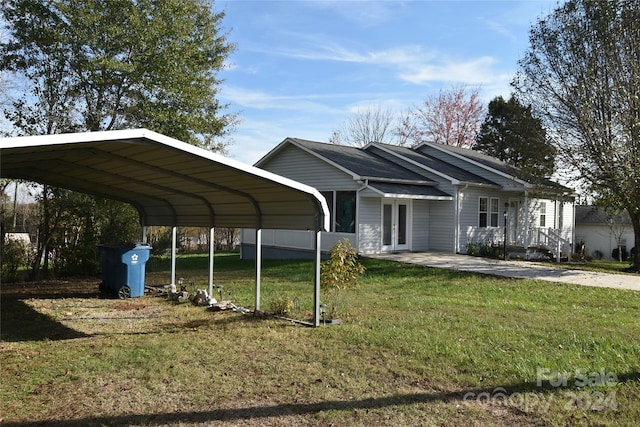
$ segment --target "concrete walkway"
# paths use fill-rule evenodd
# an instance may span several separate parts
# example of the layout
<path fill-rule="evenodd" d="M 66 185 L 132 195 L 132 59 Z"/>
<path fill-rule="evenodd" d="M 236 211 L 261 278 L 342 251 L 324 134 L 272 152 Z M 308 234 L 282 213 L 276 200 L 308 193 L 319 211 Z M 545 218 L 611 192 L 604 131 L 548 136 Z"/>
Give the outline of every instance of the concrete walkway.
<path fill-rule="evenodd" d="M 579 285 L 633 290 L 640 291 L 640 275 L 613 274 L 575 270 L 523 261 L 507 261 L 462 255 L 428 251 L 416 253 L 400 253 L 372 255 L 368 257 L 422 265 L 426 266 L 499 276 L 540 280 L 573 284 Z"/>

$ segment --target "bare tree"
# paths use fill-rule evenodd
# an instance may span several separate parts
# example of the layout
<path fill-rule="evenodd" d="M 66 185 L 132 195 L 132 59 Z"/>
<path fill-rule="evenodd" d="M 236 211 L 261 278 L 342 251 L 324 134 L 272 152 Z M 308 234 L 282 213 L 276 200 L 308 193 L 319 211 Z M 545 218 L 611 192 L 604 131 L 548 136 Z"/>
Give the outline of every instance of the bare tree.
<path fill-rule="evenodd" d="M 484 116 L 484 108 L 479 95 L 480 87 L 471 88 L 464 86 L 454 86 L 449 89 L 441 89 L 437 95 L 429 96 L 422 104 L 409 110 L 397 131 L 400 140 L 415 145 L 425 141 L 430 141 L 459 147 L 470 148 L 474 145 L 476 137 Z"/>
<path fill-rule="evenodd" d="M 618 212 L 608 209 L 606 213 L 606 220 L 610 234 L 614 238 L 617 249 L 617 259 L 620 263 L 625 259 L 626 255 L 623 249 L 623 238 L 630 224 L 627 218 L 626 212 Z"/>
<path fill-rule="evenodd" d="M 540 19 L 530 32 L 530 46 L 522 60 L 514 85 L 525 101 L 529 103 L 546 122 L 549 133 L 565 164 L 571 166 L 599 204 L 628 212 L 634 229 L 636 248 L 640 247 L 640 100 L 640 9 L 637 1 L 612 0 L 606 1 L 568 0 L 546 17 Z M 634 253 L 634 270 L 640 271 L 640 250 Z"/>
<path fill-rule="evenodd" d="M 395 118 L 393 112 L 389 109 L 379 105 L 360 108 L 351 116 L 349 117 L 341 130 L 335 130 L 328 141 L 334 144 L 358 146 L 363 146 L 371 142 L 376 142 L 391 143 L 394 135 L 392 129 Z"/>

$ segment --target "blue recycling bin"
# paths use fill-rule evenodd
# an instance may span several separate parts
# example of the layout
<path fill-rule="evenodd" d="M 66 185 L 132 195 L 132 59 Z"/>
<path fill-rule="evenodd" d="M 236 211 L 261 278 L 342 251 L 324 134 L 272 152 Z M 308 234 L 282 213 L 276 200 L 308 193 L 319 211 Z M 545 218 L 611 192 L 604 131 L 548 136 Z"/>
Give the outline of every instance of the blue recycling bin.
<path fill-rule="evenodd" d="M 100 285 L 100 291 L 110 293 L 116 295 L 121 298 L 139 297 L 144 295 L 145 270 L 145 266 L 150 254 L 151 246 L 144 244 L 128 244 L 126 245 L 97 245 L 100 253 L 102 276 L 102 281 Z"/>

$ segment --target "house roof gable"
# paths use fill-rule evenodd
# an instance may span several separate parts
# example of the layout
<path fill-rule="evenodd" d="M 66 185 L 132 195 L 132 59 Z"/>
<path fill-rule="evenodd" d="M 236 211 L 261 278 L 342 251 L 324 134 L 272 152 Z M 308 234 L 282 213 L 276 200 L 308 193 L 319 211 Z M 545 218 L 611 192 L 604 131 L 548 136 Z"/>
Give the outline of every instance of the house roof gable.
<path fill-rule="evenodd" d="M 613 220 L 612 224 L 627 224 L 631 225 L 631 221 L 626 211 L 622 213 L 613 216 L 609 214 L 602 208 L 598 206 L 588 205 L 575 205 L 575 224 L 592 225 L 610 225 L 609 219 Z"/>
<path fill-rule="evenodd" d="M 446 162 L 428 154 L 416 151 L 410 148 L 396 145 L 377 143 L 371 143 L 367 147 L 377 147 L 395 155 L 406 161 L 410 161 L 431 172 L 439 175 L 455 183 L 468 183 L 482 185 L 491 185 L 498 186 L 500 185 L 490 180 Z"/>
<path fill-rule="evenodd" d="M 383 158 L 360 148 L 312 141 L 296 138 L 287 138 L 284 142 L 295 145 L 333 165 L 342 170 L 351 174 L 356 179 L 369 179 L 419 183 L 435 185 L 436 183 L 425 176 L 421 175 Z M 257 165 L 265 164 L 262 159 Z M 268 155 L 263 159 L 272 157 Z"/>
<path fill-rule="evenodd" d="M 435 149 L 476 165 L 492 173 L 511 179 L 524 185 L 530 187 L 564 193 L 573 193 L 573 190 L 549 179 L 533 176 L 496 158 L 474 150 L 437 143 L 431 142 L 424 142 L 414 149 L 419 150 L 424 147 Z"/>
<path fill-rule="evenodd" d="M 495 158 L 473 150 L 426 142 L 414 148 L 410 148 L 374 142 L 364 147 L 347 146 L 313 141 L 297 138 L 287 138 L 254 165 L 258 167 L 263 167 L 288 146 L 294 146 L 327 163 L 349 175 L 355 180 L 386 182 L 437 186 L 438 182 L 432 177 L 439 176 L 453 184 L 466 184 L 504 188 L 505 182 L 515 183 L 515 188 L 511 187 L 507 189 L 527 188 L 534 191 L 553 194 L 572 195 L 574 191 L 553 181 L 534 177 Z M 374 151 L 373 147 L 386 152 L 389 156 Z M 468 164 L 472 170 L 466 170 L 462 165 Z M 477 171 L 487 171 L 486 177 Z M 447 161 L 447 156 L 451 156 L 451 161 Z"/>

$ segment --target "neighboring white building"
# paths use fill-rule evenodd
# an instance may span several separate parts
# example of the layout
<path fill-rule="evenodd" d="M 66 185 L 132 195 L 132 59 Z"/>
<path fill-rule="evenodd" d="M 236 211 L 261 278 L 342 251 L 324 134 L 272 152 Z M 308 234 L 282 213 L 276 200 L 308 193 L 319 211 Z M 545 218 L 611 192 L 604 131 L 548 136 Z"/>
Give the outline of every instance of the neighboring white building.
<path fill-rule="evenodd" d="M 5 241 L 9 241 L 9 240 L 21 242 L 27 247 L 31 245 L 31 242 L 29 233 L 23 232 L 17 232 L 15 233 L 5 233 Z"/>
<path fill-rule="evenodd" d="M 613 259 L 613 252 L 618 246 L 618 239 L 625 254 L 629 254 L 634 245 L 634 232 L 629 215 L 625 212 L 618 215 L 609 215 L 604 209 L 594 206 L 576 206 L 576 243 L 584 243 L 584 254 L 596 258 Z"/>
<path fill-rule="evenodd" d="M 258 162 L 255 166 L 314 187 L 325 196 L 331 213 L 331 231 L 322 234 L 322 249 L 327 252 L 340 238 L 349 238 L 360 254 L 375 254 L 384 252 L 437 250 L 465 254 L 469 243 L 503 243 L 506 230 L 508 244 L 528 249 L 534 246 L 545 246 L 555 253 L 559 247 L 564 257 L 570 253 L 574 239 L 574 196 L 572 190 L 549 180 L 525 178 L 523 173 L 496 159 L 475 151 L 428 142 L 414 148 L 375 143 L 360 148 L 287 138 Z M 264 257 L 290 257 L 313 249 L 313 234 L 301 231 L 263 230 Z M 254 257 L 255 231 L 242 230 L 242 256 L 248 258 Z"/>

